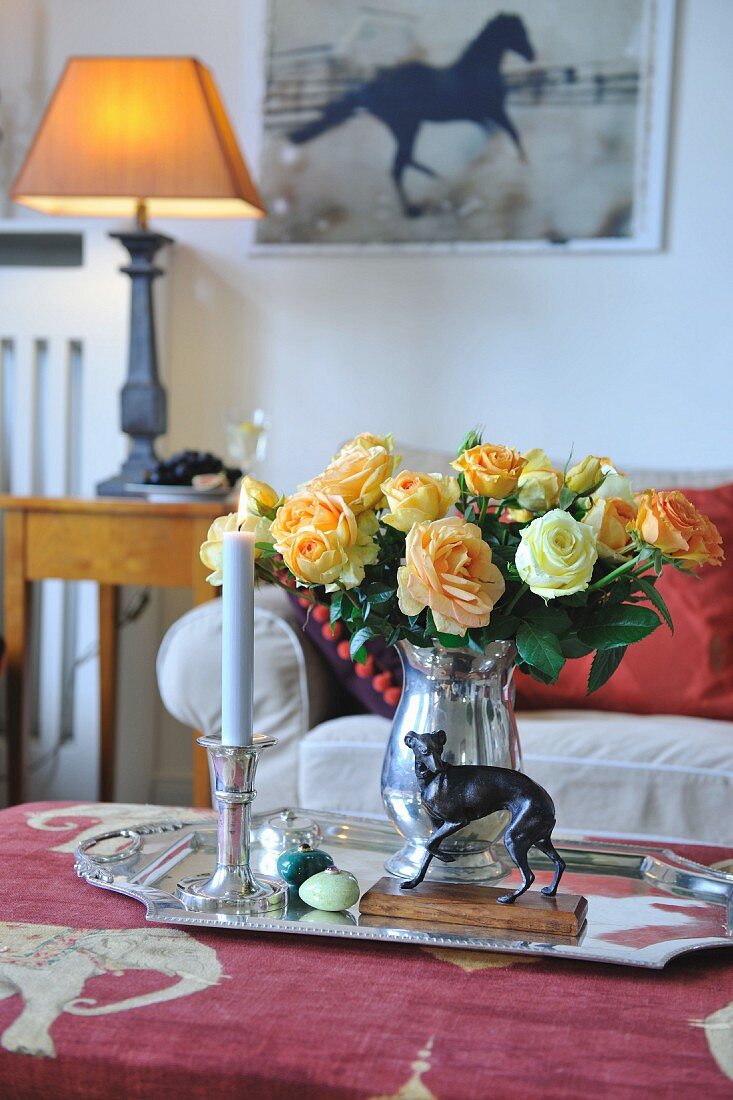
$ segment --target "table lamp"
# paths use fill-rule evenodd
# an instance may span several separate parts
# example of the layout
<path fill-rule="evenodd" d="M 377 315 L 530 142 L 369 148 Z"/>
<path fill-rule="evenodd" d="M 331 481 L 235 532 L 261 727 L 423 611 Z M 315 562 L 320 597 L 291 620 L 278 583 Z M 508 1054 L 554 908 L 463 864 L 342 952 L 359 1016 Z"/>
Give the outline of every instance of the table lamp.
<path fill-rule="evenodd" d="M 135 218 L 134 228 L 110 234 L 129 251 L 130 264 L 120 269 L 131 277 L 131 315 L 128 376 L 121 393 L 121 427 L 132 443 L 120 473 L 97 486 L 100 495 L 124 495 L 128 484 L 140 482 L 157 460 L 153 441 L 167 429 L 166 394 L 158 375 L 151 282 L 163 272 L 152 262 L 159 249 L 173 240 L 148 228 L 148 217 L 248 218 L 265 216 L 264 206 L 250 176 L 210 71 L 197 59 L 186 57 L 70 57 L 10 192 L 14 201 L 49 214 Z"/>

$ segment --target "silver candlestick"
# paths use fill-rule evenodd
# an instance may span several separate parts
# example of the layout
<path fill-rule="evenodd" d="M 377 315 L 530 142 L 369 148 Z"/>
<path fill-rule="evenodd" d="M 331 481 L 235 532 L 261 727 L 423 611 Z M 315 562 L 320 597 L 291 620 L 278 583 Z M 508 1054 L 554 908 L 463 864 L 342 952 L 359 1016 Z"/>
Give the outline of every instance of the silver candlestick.
<path fill-rule="evenodd" d="M 201 874 L 183 879 L 177 885 L 176 894 L 188 909 L 254 915 L 284 910 L 288 896 L 288 887 L 282 880 L 261 875 L 255 877 L 250 867 L 250 826 L 251 804 L 255 797 L 254 780 L 258 759 L 262 750 L 275 745 L 277 740 L 256 734 L 253 745 L 243 746 L 222 745 L 220 737 L 201 737 L 197 742 L 207 750 L 213 767 L 218 816 L 217 831 L 217 863 L 213 874 Z"/>

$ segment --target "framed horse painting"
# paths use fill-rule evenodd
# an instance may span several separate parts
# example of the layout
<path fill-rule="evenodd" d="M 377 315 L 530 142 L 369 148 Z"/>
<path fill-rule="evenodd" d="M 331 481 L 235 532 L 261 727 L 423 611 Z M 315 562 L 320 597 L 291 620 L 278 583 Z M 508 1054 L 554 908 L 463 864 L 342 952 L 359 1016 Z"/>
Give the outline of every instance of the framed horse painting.
<path fill-rule="evenodd" d="M 260 180 L 269 215 L 258 227 L 258 248 L 298 250 L 411 249 L 653 249 L 661 247 L 668 108 L 672 61 L 675 0 L 371 0 L 267 0 L 267 39 Z"/>

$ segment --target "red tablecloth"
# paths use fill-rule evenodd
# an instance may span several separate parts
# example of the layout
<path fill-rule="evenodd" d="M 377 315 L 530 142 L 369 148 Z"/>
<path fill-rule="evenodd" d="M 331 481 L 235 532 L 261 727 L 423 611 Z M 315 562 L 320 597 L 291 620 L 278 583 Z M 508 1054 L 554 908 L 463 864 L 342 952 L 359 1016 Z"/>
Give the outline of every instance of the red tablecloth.
<path fill-rule="evenodd" d="M 140 903 L 89 886 L 75 877 L 71 853 L 81 834 L 171 814 L 170 809 L 56 803 L 27 805 L 0 811 L 0 1095 L 7 1100 L 138 1097 L 173 1098 L 368 1098 L 414 1100 L 476 1100 L 507 1097 L 731 1097 L 733 1090 L 733 950 L 708 951 L 674 961 L 662 972 L 535 958 L 362 942 L 178 929 L 146 924 Z M 687 848 L 685 854 L 708 863 L 731 857 L 730 850 Z"/>

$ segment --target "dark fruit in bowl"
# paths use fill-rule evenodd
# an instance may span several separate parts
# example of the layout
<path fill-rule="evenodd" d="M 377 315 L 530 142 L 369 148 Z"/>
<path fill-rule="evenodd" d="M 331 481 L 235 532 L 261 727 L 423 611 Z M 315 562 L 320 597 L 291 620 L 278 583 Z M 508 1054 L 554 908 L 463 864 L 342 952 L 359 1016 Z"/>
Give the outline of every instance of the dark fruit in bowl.
<path fill-rule="evenodd" d="M 144 480 L 145 484 L 159 486 L 174 486 L 187 487 L 192 485 L 193 479 L 202 475 L 222 475 L 222 483 L 233 486 L 241 475 L 241 470 L 235 467 L 226 467 L 222 460 L 210 452 L 201 452 L 190 449 L 185 449 L 157 462 L 154 468 L 148 471 Z"/>

